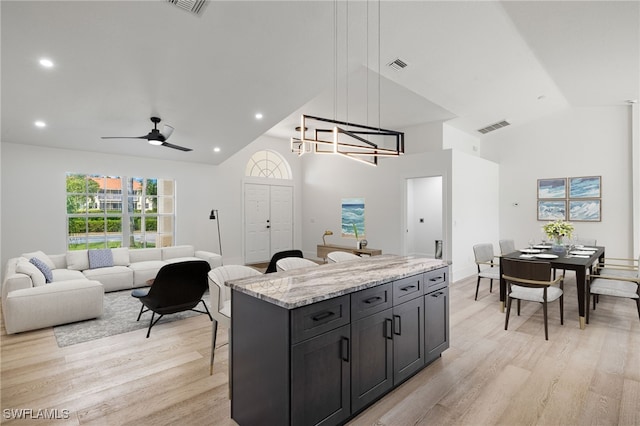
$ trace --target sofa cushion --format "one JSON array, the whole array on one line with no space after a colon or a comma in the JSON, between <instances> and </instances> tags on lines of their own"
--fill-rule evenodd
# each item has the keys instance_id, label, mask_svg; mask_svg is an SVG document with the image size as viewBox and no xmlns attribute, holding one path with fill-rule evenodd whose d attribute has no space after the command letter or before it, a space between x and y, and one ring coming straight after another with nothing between
<instances>
[{"instance_id":1,"label":"sofa cushion","mask_svg":"<svg viewBox=\"0 0 640 426\"><path fill-rule=\"evenodd\" d=\"M109 267L97 268L83 271L84 276L90 280L95 280L101 282L106 292L127 289L131 289L133 282L133 272L129 267L123 266L113 266Z\"/></svg>"},{"instance_id":2,"label":"sofa cushion","mask_svg":"<svg viewBox=\"0 0 640 426\"><path fill-rule=\"evenodd\" d=\"M195 250L193 246L189 245L182 245L180 246L176 246L166 247L162 248L162 259L165 260L176 258L193 258Z\"/></svg>"},{"instance_id":3,"label":"sofa cushion","mask_svg":"<svg viewBox=\"0 0 640 426\"><path fill-rule=\"evenodd\" d=\"M32 257L34 258L29 259L29 262L38 268L45 278L45 282L50 284L53 280L52 269L47 266L45 262L36 257Z\"/></svg>"},{"instance_id":4,"label":"sofa cushion","mask_svg":"<svg viewBox=\"0 0 640 426\"><path fill-rule=\"evenodd\" d=\"M89 260L89 265L90 269L95 269L99 268L110 267L114 265L112 252L111 249L96 249L92 250L89 250L88 254Z\"/></svg>"},{"instance_id":5,"label":"sofa cushion","mask_svg":"<svg viewBox=\"0 0 640 426\"><path fill-rule=\"evenodd\" d=\"M136 287L148 285L147 281L155 278L158 272L158 270L168 263L160 260L153 260L149 261L146 261L131 263L129 267L133 272L133 286Z\"/></svg>"},{"instance_id":6,"label":"sofa cushion","mask_svg":"<svg viewBox=\"0 0 640 426\"><path fill-rule=\"evenodd\" d=\"M37 252L25 253L20 256L30 259L34 257L39 259L43 261L50 269L55 269L56 267L54 263L49 257L48 255L41 251L35 251Z\"/></svg>"},{"instance_id":7,"label":"sofa cushion","mask_svg":"<svg viewBox=\"0 0 640 426\"><path fill-rule=\"evenodd\" d=\"M86 279L82 272L73 270L65 269L52 269L53 279L53 283L58 282L72 280L79 280Z\"/></svg>"},{"instance_id":8,"label":"sofa cushion","mask_svg":"<svg viewBox=\"0 0 640 426\"><path fill-rule=\"evenodd\" d=\"M204 260L196 257L195 257L177 257L175 258L166 259L165 262L167 263L175 263L191 261L199 261Z\"/></svg>"},{"instance_id":9,"label":"sofa cushion","mask_svg":"<svg viewBox=\"0 0 640 426\"><path fill-rule=\"evenodd\" d=\"M66 254L67 269L79 271L82 271L89 268L88 250L76 250L72 251L68 251Z\"/></svg>"},{"instance_id":10,"label":"sofa cushion","mask_svg":"<svg viewBox=\"0 0 640 426\"><path fill-rule=\"evenodd\" d=\"M113 262L114 266L129 266L130 263L129 248L125 247L117 248L111 249L113 258Z\"/></svg>"},{"instance_id":11,"label":"sofa cushion","mask_svg":"<svg viewBox=\"0 0 640 426\"><path fill-rule=\"evenodd\" d=\"M149 261L162 261L162 253L161 249L157 248L149 248L145 249L129 249L129 260L131 264L135 263Z\"/></svg>"},{"instance_id":12,"label":"sofa cushion","mask_svg":"<svg viewBox=\"0 0 640 426\"><path fill-rule=\"evenodd\" d=\"M44 274L34 265L26 258L22 258L16 265L16 272L28 275L30 277L34 287L42 286L46 284L46 280Z\"/></svg>"}]
</instances>

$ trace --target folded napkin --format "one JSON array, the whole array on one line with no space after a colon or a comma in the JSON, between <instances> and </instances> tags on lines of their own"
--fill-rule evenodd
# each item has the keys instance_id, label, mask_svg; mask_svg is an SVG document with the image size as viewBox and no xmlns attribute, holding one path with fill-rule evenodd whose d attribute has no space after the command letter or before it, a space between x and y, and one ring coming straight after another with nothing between
<instances>
[{"instance_id":1,"label":"folded napkin","mask_svg":"<svg viewBox=\"0 0 640 426\"><path fill-rule=\"evenodd\" d=\"M536 257L535 254L522 254L518 257L523 258L534 258Z\"/></svg>"},{"instance_id":2,"label":"folded napkin","mask_svg":"<svg viewBox=\"0 0 640 426\"><path fill-rule=\"evenodd\" d=\"M592 256L584 255L572 255L572 257L585 258L589 258Z\"/></svg>"}]
</instances>

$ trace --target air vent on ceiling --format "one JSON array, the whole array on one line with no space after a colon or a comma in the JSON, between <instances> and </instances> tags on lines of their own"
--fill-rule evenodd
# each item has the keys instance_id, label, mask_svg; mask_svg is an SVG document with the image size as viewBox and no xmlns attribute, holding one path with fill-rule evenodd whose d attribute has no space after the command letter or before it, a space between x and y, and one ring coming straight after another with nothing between
<instances>
[{"instance_id":1,"label":"air vent on ceiling","mask_svg":"<svg viewBox=\"0 0 640 426\"><path fill-rule=\"evenodd\" d=\"M485 134L490 132L504 127L510 125L510 123L505 120L498 122L485 127L480 129L478 129L478 132Z\"/></svg>"},{"instance_id":2,"label":"air vent on ceiling","mask_svg":"<svg viewBox=\"0 0 640 426\"><path fill-rule=\"evenodd\" d=\"M201 16L204 10L204 6L207 4L208 0L167 0L168 2L177 6L182 9L194 14L198 16Z\"/></svg>"},{"instance_id":3,"label":"air vent on ceiling","mask_svg":"<svg viewBox=\"0 0 640 426\"><path fill-rule=\"evenodd\" d=\"M398 71L408 66L406 65L409 65L400 59L398 58L388 64L387 65L393 69L397 71Z\"/></svg>"}]
</instances>

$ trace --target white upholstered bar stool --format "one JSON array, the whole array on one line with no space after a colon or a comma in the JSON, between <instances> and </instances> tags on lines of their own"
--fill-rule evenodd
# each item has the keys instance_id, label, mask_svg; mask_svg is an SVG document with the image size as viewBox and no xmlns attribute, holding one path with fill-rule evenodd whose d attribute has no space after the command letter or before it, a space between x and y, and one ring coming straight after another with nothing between
<instances>
[{"instance_id":1,"label":"white upholstered bar stool","mask_svg":"<svg viewBox=\"0 0 640 426\"><path fill-rule=\"evenodd\" d=\"M294 269L309 267L314 266L318 266L318 264L308 259L295 257L289 257L278 260L276 264L277 271L286 271Z\"/></svg>"},{"instance_id":2,"label":"white upholstered bar stool","mask_svg":"<svg viewBox=\"0 0 640 426\"><path fill-rule=\"evenodd\" d=\"M334 251L327 254L327 258L329 261L329 263L335 263L347 261L352 260L361 259L361 257L355 254L349 252L339 251Z\"/></svg>"},{"instance_id":3,"label":"white upholstered bar stool","mask_svg":"<svg viewBox=\"0 0 640 426\"><path fill-rule=\"evenodd\" d=\"M211 305L211 313L213 317L212 343L210 361L210 376L213 372L213 368L216 338L217 333L218 323L229 329L231 324L231 289L224 284L228 281L262 274L260 272L250 267L241 265L226 265L215 268L208 273ZM229 367L231 364L231 360L229 360ZM229 339L231 338L229 333Z\"/></svg>"}]
</instances>

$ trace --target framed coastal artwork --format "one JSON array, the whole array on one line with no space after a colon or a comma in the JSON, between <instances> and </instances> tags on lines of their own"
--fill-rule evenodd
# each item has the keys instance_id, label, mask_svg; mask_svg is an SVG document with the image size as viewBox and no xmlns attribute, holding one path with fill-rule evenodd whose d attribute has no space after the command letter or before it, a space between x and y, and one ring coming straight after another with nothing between
<instances>
[{"instance_id":1,"label":"framed coastal artwork","mask_svg":"<svg viewBox=\"0 0 640 426\"><path fill-rule=\"evenodd\" d=\"M566 200L538 200L538 211L537 216L538 220L552 221L560 219L561 220L566 220L566 211L567 205Z\"/></svg>"},{"instance_id":2,"label":"framed coastal artwork","mask_svg":"<svg viewBox=\"0 0 640 426\"><path fill-rule=\"evenodd\" d=\"M543 221L554 220L585 221L601 221L602 201L601 176L585 176L581 177L537 179L537 219Z\"/></svg>"},{"instance_id":3,"label":"framed coastal artwork","mask_svg":"<svg viewBox=\"0 0 640 426\"><path fill-rule=\"evenodd\" d=\"M601 221L601 199L593 199L577 200L569 199L569 221Z\"/></svg>"},{"instance_id":4,"label":"framed coastal artwork","mask_svg":"<svg viewBox=\"0 0 640 426\"><path fill-rule=\"evenodd\" d=\"M591 176L589 177L573 177L569 178L569 198L572 199L581 198L601 198L601 176Z\"/></svg>"},{"instance_id":5,"label":"framed coastal artwork","mask_svg":"<svg viewBox=\"0 0 640 426\"><path fill-rule=\"evenodd\" d=\"M537 199L556 199L560 198L562 199L566 198L567 191L566 190L566 178L554 178L550 179L538 179L537 192Z\"/></svg>"},{"instance_id":6,"label":"framed coastal artwork","mask_svg":"<svg viewBox=\"0 0 640 426\"><path fill-rule=\"evenodd\" d=\"M354 237L361 238L365 237L365 198L344 198L341 203L341 219L342 217L341 232L343 237Z\"/></svg>"}]
</instances>

